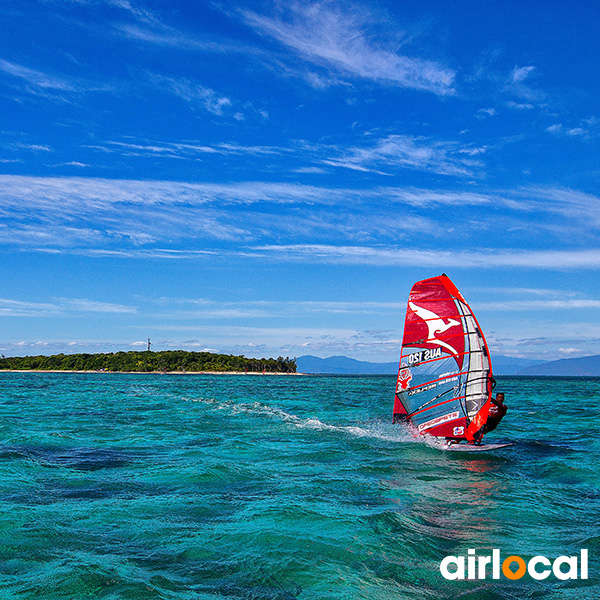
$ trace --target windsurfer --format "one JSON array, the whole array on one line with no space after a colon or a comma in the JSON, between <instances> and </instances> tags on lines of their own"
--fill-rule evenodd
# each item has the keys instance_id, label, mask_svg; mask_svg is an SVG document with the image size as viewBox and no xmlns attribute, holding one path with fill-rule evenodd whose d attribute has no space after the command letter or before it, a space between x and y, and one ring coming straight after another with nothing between
<instances>
[{"instance_id":1,"label":"windsurfer","mask_svg":"<svg viewBox=\"0 0 600 600\"><path fill-rule=\"evenodd\" d=\"M488 416L483 433L487 433L494 430L498 425L507 412L508 408L504 403L504 393L498 392L495 398L491 397L491 404Z\"/></svg>"}]
</instances>

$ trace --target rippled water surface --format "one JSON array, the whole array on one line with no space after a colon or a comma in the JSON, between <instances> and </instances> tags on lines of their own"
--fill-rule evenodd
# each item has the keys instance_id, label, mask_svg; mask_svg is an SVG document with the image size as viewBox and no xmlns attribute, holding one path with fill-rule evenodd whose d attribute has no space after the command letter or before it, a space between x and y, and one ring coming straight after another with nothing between
<instances>
[{"instance_id":1,"label":"rippled water surface","mask_svg":"<svg viewBox=\"0 0 600 600\"><path fill-rule=\"evenodd\" d=\"M600 521L600 379L501 379L498 387L507 393L508 415L488 441L513 441L514 446L491 453L469 454L442 451L415 440L400 426L390 424L395 377L316 377L4 373L0 377L0 599L52 600L61 598L238 600L349 599L599 599ZM439 573L439 562L447 555L466 555L470 547L482 554L499 547L503 555L555 557L590 549L589 580L521 580L447 581Z\"/></svg>"}]
</instances>

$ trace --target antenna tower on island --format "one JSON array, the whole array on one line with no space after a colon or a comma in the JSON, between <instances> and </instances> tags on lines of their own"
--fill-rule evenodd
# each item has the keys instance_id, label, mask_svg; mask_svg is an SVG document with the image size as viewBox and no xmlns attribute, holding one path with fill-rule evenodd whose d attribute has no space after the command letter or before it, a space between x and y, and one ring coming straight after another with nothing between
<instances>
[{"instance_id":1,"label":"antenna tower on island","mask_svg":"<svg viewBox=\"0 0 600 600\"><path fill-rule=\"evenodd\" d=\"M151 350L151 341L149 337L148 339L148 344L147 349L149 353Z\"/></svg>"}]
</instances>

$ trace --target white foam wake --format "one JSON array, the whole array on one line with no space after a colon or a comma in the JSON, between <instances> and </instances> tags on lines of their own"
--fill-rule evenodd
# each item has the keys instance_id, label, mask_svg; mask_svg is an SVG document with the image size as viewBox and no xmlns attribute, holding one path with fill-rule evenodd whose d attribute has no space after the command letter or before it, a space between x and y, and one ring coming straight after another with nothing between
<instances>
[{"instance_id":1,"label":"white foam wake","mask_svg":"<svg viewBox=\"0 0 600 600\"><path fill-rule=\"evenodd\" d=\"M220 401L215 399L201 398L193 398L192 401L211 405L216 410L228 411L232 414L246 413L260 415L289 424L300 429L307 429L336 432L358 437L367 437L396 442L403 442L414 441L414 437L404 426L380 422L374 422L364 426L351 425L347 426L329 424L315 417L301 417L287 412L281 409L263 404L259 402L249 403L237 403L233 401Z\"/></svg>"}]
</instances>

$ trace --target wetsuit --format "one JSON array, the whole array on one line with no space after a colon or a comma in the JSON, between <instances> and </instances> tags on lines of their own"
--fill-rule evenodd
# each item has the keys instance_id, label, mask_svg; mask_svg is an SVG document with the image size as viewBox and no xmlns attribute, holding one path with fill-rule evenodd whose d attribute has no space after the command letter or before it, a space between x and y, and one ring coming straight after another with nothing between
<instances>
[{"instance_id":1,"label":"wetsuit","mask_svg":"<svg viewBox=\"0 0 600 600\"><path fill-rule=\"evenodd\" d=\"M486 423L484 427L484 434L494 430L498 425L507 412L508 408L505 404L498 401L492 397L489 413Z\"/></svg>"}]
</instances>

